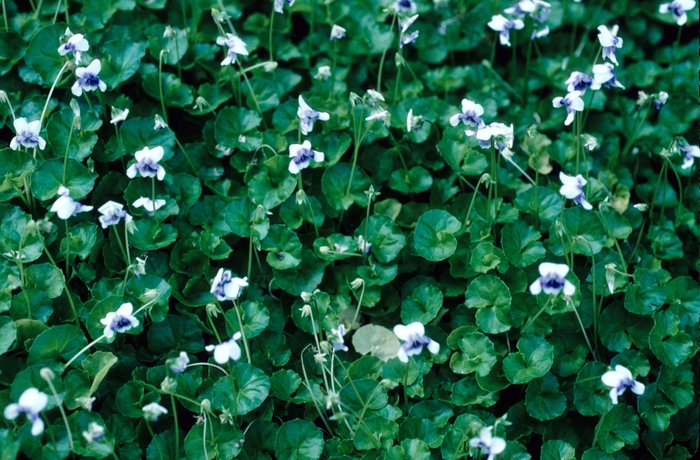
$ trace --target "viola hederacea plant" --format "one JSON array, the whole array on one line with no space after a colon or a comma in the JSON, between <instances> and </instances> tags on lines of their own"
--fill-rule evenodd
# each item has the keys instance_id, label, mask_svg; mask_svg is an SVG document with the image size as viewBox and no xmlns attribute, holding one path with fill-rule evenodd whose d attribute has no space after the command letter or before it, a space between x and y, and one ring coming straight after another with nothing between
<instances>
[{"instance_id":1,"label":"viola hederacea plant","mask_svg":"<svg viewBox=\"0 0 700 460\"><path fill-rule=\"evenodd\" d=\"M697 1L397 0L34 1L0 0L0 331L0 459L357 459L689 459L697 456L700 289L698 282L698 121Z\"/></svg>"}]
</instances>

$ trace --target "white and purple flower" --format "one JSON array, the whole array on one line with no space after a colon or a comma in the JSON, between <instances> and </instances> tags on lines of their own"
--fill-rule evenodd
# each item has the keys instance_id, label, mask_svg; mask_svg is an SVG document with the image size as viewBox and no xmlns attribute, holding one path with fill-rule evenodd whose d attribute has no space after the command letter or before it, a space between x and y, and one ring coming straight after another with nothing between
<instances>
[{"instance_id":1,"label":"white and purple flower","mask_svg":"<svg viewBox=\"0 0 700 460\"><path fill-rule=\"evenodd\" d=\"M410 109L407 116L407 132L418 131L422 127L423 123L423 116L419 115L414 115L412 109Z\"/></svg>"},{"instance_id":2,"label":"white and purple flower","mask_svg":"<svg viewBox=\"0 0 700 460\"><path fill-rule=\"evenodd\" d=\"M331 29L330 38L330 40L338 40L344 38L346 35L346 29L341 26L334 24Z\"/></svg>"},{"instance_id":3,"label":"white and purple flower","mask_svg":"<svg viewBox=\"0 0 700 460\"><path fill-rule=\"evenodd\" d=\"M154 201L149 197L141 197L135 201L132 205L136 208L142 207L150 214L154 213L155 211L159 209L166 204L166 201L162 199L157 199Z\"/></svg>"},{"instance_id":4,"label":"white and purple flower","mask_svg":"<svg viewBox=\"0 0 700 460\"><path fill-rule=\"evenodd\" d=\"M126 174L129 178L135 178L138 171L142 177L157 177L161 182L164 178L166 173L164 168L157 163L164 157L164 150L161 146L157 146L151 150L147 147L135 153L135 157L137 162L133 164L127 169Z\"/></svg>"},{"instance_id":5,"label":"white and purple flower","mask_svg":"<svg viewBox=\"0 0 700 460\"><path fill-rule=\"evenodd\" d=\"M580 204L584 209L589 210L593 209L592 205L587 201L583 192L583 186L585 186L587 182L580 173L576 177L569 176L562 172L561 171L559 176L562 183L563 184L560 189L560 194L568 199L572 199L576 204Z\"/></svg>"},{"instance_id":6,"label":"white and purple flower","mask_svg":"<svg viewBox=\"0 0 700 460\"><path fill-rule=\"evenodd\" d=\"M479 104L467 99L462 99L462 113L455 114L450 119L450 123L454 128L461 122L469 128L474 129L484 125L484 121L480 118L484 111L483 107Z\"/></svg>"},{"instance_id":7,"label":"white and purple flower","mask_svg":"<svg viewBox=\"0 0 700 460\"><path fill-rule=\"evenodd\" d=\"M524 28L524 22L520 19L509 20L502 15L494 15L488 25L493 30L499 32L499 38L501 45L510 47L511 45L509 38L510 30L513 29L519 30Z\"/></svg>"},{"instance_id":8,"label":"white and purple flower","mask_svg":"<svg viewBox=\"0 0 700 460\"><path fill-rule=\"evenodd\" d=\"M182 351L178 357L169 359L165 362L169 365L170 370L175 374L180 374L184 372L188 365L190 361L188 356L186 352Z\"/></svg>"},{"instance_id":9,"label":"white and purple flower","mask_svg":"<svg viewBox=\"0 0 700 460\"><path fill-rule=\"evenodd\" d=\"M421 322L414 322L408 325L396 325L393 330L395 335L404 342L400 347L398 351L398 355L399 360L405 363L409 363L409 357L413 355L417 355L421 353L425 345L432 354L438 353L440 349L440 344L426 336L424 326Z\"/></svg>"},{"instance_id":10,"label":"white and purple flower","mask_svg":"<svg viewBox=\"0 0 700 460\"><path fill-rule=\"evenodd\" d=\"M567 92L579 91L581 95L585 94L586 89L597 90L601 88L601 84L596 81L585 73L577 71L574 71L570 76L565 82L568 86L567 87Z\"/></svg>"},{"instance_id":11,"label":"white and purple flower","mask_svg":"<svg viewBox=\"0 0 700 460\"><path fill-rule=\"evenodd\" d=\"M41 121L38 120L28 123L26 118L22 117L19 117L14 120L13 124L16 133L15 137L11 140L10 145L11 149L17 150L21 144L26 148L34 148L38 146L42 151L45 148L46 142L39 134L41 130Z\"/></svg>"},{"instance_id":12,"label":"white and purple flower","mask_svg":"<svg viewBox=\"0 0 700 460\"><path fill-rule=\"evenodd\" d=\"M617 87L622 89L626 89L617 78L614 72L614 66L608 62L603 64L598 64L593 66L594 79L598 84L603 85L608 88L613 87Z\"/></svg>"},{"instance_id":13,"label":"white and purple flower","mask_svg":"<svg viewBox=\"0 0 700 460\"><path fill-rule=\"evenodd\" d=\"M325 156L323 152L312 150L310 141L306 140L301 144L291 144L289 147L289 157L291 158L288 170L293 174L297 174L302 170L308 167L312 158L316 162L320 162L324 161Z\"/></svg>"},{"instance_id":14,"label":"white and purple flower","mask_svg":"<svg viewBox=\"0 0 700 460\"><path fill-rule=\"evenodd\" d=\"M664 3L659 6L659 12L663 14L671 12L678 25L682 26L686 23L688 18L686 12L693 9L696 3L694 0L675 0L670 3Z\"/></svg>"},{"instance_id":15,"label":"white and purple flower","mask_svg":"<svg viewBox=\"0 0 700 460\"><path fill-rule=\"evenodd\" d=\"M409 14L415 14L416 10L416 4L411 0L396 0L393 6L393 8L396 13Z\"/></svg>"},{"instance_id":16,"label":"white and purple flower","mask_svg":"<svg viewBox=\"0 0 700 460\"><path fill-rule=\"evenodd\" d=\"M612 387L609 394L613 405L618 405L618 396L623 394L628 388L634 393L641 396L645 390L645 385L633 379L631 372L628 369L621 365L616 365L614 371L609 371L602 375L601 380L607 386Z\"/></svg>"},{"instance_id":17,"label":"white and purple flower","mask_svg":"<svg viewBox=\"0 0 700 460\"><path fill-rule=\"evenodd\" d=\"M504 10L505 13L516 16L521 19L526 15L528 15L540 23L546 22L551 13L551 4L548 3L541 0L521 0L512 7L511 7Z\"/></svg>"},{"instance_id":18,"label":"white and purple flower","mask_svg":"<svg viewBox=\"0 0 700 460\"><path fill-rule=\"evenodd\" d=\"M290 8L295 2L295 0L274 0L274 10L276 13L283 14L283 10L285 2Z\"/></svg>"},{"instance_id":19,"label":"white and purple flower","mask_svg":"<svg viewBox=\"0 0 700 460\"><path fill-rule=\"evenodd\" d=\"M662 106L666 104L667 101L669 96L667 92L661 90L658 94L654 95L653 100L654 105L657 110L660 110Z\"/></svg>"},{"instance_id":20,"label":"white and purple flower","mask_svg":"<svg viewBox=\"0 0 700 460\"><path fill-rule=\"evenodd\" d=\"M216 43L221 46L227 46L228 48L226 58L221 62L221 66L229 65L236 62L238 55L249 55L245 42L238 37L228 32L225 37L221 36L217 37Z\"/></svg>"},{"instance_id":21,"label":"white and purple flower","mask_svg":"<svg viewBox=\"0 0 700 460\"><path fill-rule=\"evenodd\" d=\"M71 86L71 91L76 97L80 97L84 91L89 92L94 91L99 88L102 92L106 91L107 87L105 83L97 76L101 70L101 63L98 59L94 59L87 67L78 67L75 71L78 80Z\"/></svg>"},{"instance_id":22,"label":"white and purple flower","mask_svg":"<svg viewBox=\"0 0 700 460\"><path fill-rule=\"evenodd\" d=\"M563 290L564 295L570 296L575 293L575 286L565 278L569 271L569 267L564 264L557 264L546 262L539 264L539 272L541 276L530 285L529 289L532 295L537 295L543 292L549 295L556 295Z\"/></svg>"},{"instance_id":23,"label":"white and purple flower","mask_svg":"<svg viewBox=\"0 0 700 460\"><path fill-rule=\"evenodd\" d=\"M348 347L344 343L344 336L347 332L344 324L339 324L338 329L332 329L332 336L330 340L334 351L348 351Z\"/></svg>"},{"instance_id":24,"label":"white and purple flower","mask_svg":"<svg viewBox=\"0 0 700 460\"><path fill-rule=\"evenodd\" d=\"M72 34L68 28L65 35L69 37L66 43L62 44L58 49L58 53L62 56L64 56L70 52L72 52L75 59L75 63L77 64L81 61L82 53L89 49L89 44L82 34Z\"/></svg>"},{"instance_id":25,"label":"white and purple flower","mask_svg":"<svg viewBox=\"0 0 700 460\"><path fill-rule=\"evenodd\" d=\"M248 286L247 277L241 278L233 277L231 271L220 268L212 282L212 284L210 292L216 296L218 300L222 301L229 300L236 300L240 295L243 288Z\"/></svg>"},{"instance_id":26,"label":"white and purple flower","mask_svg":"<svg viewBox=\"0 0 700 460\"><path fill-rule=\"evenodd\" d=\"M581 93L578 91L574 91L563 97L557 97L552 100L553 107L557 108L565 106L568 114L564 124L567 126L573 122L575 116L575 112L581 112L584 108L584 101L580 98Z\"/></svg>"},{"instance_id":27,"label":"white and purple flower","mask_svg":"<svg viewBox=\"0 0 700 460\"><path fill-rule=\"evenodd\" d=\"M681 169L687 169L691 168L694 164L695 158L700 158L700 147L693 145L688 145L686 144L679 147L680 152L684 155L684 162Z\"/></svg>"},{"instance_id":28,"label":"white and purple flower","mask_svg":"<svg viewBox=\"0 0 700 460\"><path fill-rule=\"evenodd\" d=\"M237 342L242 336L241 332L236 332L231 339L220 344L216 345L209 345L205 347L206 351L213 352L214 360L220 364L226 364L231 359L235 361L241 358L241 349Z\"/></svg>"},{"instance_id":29,"label":"white and purple flower","mask_svg":"<svg viewBox=\"0 0 700 460\"><path fill-rule=\"evenodd\" d=\"M160 415L164 415L168 413L168 410L159 404L154 402L147 405L142 408L144 419L148 421L157 421Z\"/></svg>"},{"instance_id":30,"label":"white and purple flower","mask_svg":"<svg viewBox=\"0 0 700 460\"><path fill-rule=\"evenodd\" d=\"M60 219L65 220L81 212L86 212L91 211L94 207L84 205L71 198L69 189L64 186L60 186L57 193L58 193L59 197L54 203L50 209L51 212L55 212Z\"/></svg>"},{"instance_id":31,"label":"white and purple flower","mask_svg":"<svg viewBox=\"0 0 700 460\"><path fill-rule=\"evenodd\" d=\"M298 98L299 108L298 106L297 115L300 120L300 128L303 135L307 135L312 131L315 120L328 121L330 118L329 114L325 112L320 112L313 109L307 104L301 95Z\"/></svg>"},{"instance_id":32,"label":"white and purple flower","mask_svg":"<svg viewBox=\"0 0 700 460\"><path fill-rule=\"evenodd\" d=\"M107 313L106 317L99 321L105 326L104 331L104 335L108 340L115 336L115 332L123 333L139 325L139 321L136 317L132 315L133 311L133 305L130 303L123 303L116 312L111 312Z\"/></svg>"},{"instance_id":33,"label":"white and purple flower","mask_svg":"<svg viewBox=\"0 0 700 460\"><path fill-rule=\"evenodd\" d=\"M471 130L467 130L465 131L468 136L475 135L478 142L481 148L489 148L492 143L497 150L502 151L507 148L512 150L514 139L514 132L512 124L509 126L502 123L492 122L491 124L478 127L475 131Z\"/></svg>"},{"instance_id":34,"label":"white and purple flower","mask_svg":"<svg viewBox=\"0 0 700 460\"><path fill-rule=\"evenodd\" d=\"M503 452L506 447L506 441L502 438L492 435L493 427L485 427L480 430L479 436L470 439L469 443L471 448L477 449L481 449L482 453L487 455L486 460L492 460L497 455Z\"/></svg>"},{"instance_id":35,"label":"white and purple flower","mask_svg":"<svg viewBox=\"0 0 700 460\"><path fill-rule=\"evenodd\" d=\"M40 414L46 407L48 403L48 396L37 389L32 387L25 390L21 395L17 403L9 404L4 411L4 417L9 420L14 420L22 413L26 414L28 420L32 422L31 434L36 437L43 432L45 426Z\"/></svg>"},{"instance_id":36,"label":"white and purple flower","mask_svg":"<svg viewBox=\"0 0 700 460\"><path fill-rule=\"evenodd\" d=\"M109 226L118 224L124 218L127 224L132 220L132 216L123 210L124 205L113 201L108 201L99 208L98 211L102 215L98 218L103 229L105 229Z\"/></svg>"},{"instance_id":37,"label":"white and purple flower","mask_svg":"<svg viewBox=\"0 0 700 460\"><path fill-rule=\"evenodd\" d=\"M413 44L418 37L420 32L416 30L410 33L403 33L400 35L400 39L399 44L401 48L405 45L412 44Z\"/></svg>"},{"instance_id":38,"label":"white and purple flower","mask_svg":"<svg viewBox=\"0 0 700 460\"><path fill-rule=\"evenodd\" d=\"M608 59L616 65L618 64L615 53L616 49L623 47L623 39L617 36L619 26L615 25L609 30L605 25L601 25L597 28L599 31L598 38L600 43L603 48L602 51L602 55L604 59Z\"/></svg>"}]
</instances>

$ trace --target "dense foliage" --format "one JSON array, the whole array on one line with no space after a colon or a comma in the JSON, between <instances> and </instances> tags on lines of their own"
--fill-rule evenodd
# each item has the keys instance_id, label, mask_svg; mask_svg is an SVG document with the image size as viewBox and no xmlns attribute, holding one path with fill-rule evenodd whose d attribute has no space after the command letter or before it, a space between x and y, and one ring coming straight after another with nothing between
<instances>
[{"instance_id":1,"label":"dense foliage","mask_svg":"<svg viewBox=\"0 0 700 460\"><path fill-rule=\"evenodd\" d=\"M697 8L694 1L566 0L479 1L475 0L217 0L3 0L0 24L0 382L0 458L297 459L420 459L497 458L596 459L689 458L698 448L698 186Z\"/></svg>"}]
</instances>

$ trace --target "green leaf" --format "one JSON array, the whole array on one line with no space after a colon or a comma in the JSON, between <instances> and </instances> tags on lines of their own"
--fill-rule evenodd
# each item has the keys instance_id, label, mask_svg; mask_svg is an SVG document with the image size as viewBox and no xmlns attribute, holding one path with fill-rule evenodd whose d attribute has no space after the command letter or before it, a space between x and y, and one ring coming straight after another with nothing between
<instances>
[{"instance_id":1,"label":"green leaf","mask_svg":"<svg viewBox=\"0 0 700 460\"><path fill-rule=\"evenodd\" d=\"M651 430L662 432L668 429L671 421L671 417L678 412L678 408L676 408L673 402L662 392L658 389L658 382L654 382L646 386L644 393L638 397L638 410L641 417Z\"/></svg>"},{"instance_id":2,"label":"green leaf","mask_svg":"<svg viewBox=\"0 0 700 460\"><path fill-rule=\"evenodd\" d=\"M366 409L375 410L379 410L385 407L388 402L388 396L387 391L381 382L370 379L355 379L353 385L349 383L344 386L340 391L339 395L341 400L349 409L359 413Z\"/></svg>"},{"instance_id":3,"label":"green leaf","mask_svg":"<svg viewBox=\"0 0 700 460\"><path fill-rule=\"evenodd\" d=\"M13 30L3 30L0 34L0 76L4 75L9 72L16 63L24 56L27 46L21 36Z\"/></svg>"},{"instance_id":4,"label":"green leaf","mask_svg":"<svg viewBox=\"0 0 700 460\"><path fill-rule=\"evenodd\" d=\"M164 150L164 155L163 160L170 160L173 156L173 148L175 144L175 140L168 129L154 130L154 122L152 118L135 117L131 117L121 124L120 130L123 146L128 158L145 147L154 148L160 145Z\"/></svg>"},{"instance_id":5,"label":"green leaf","mask_svg":"<svg viewBox=\"0 0 700 460\"><path fill-rule=\"evenodd\" d=\"M78 200L85 198L93 189L95 180L98 176L96 173L92 172L75 160L70 158L66 162L66 167L65 182L63 179L63 167L64 163L63 159L55 158L47 160L40 164L36 170L31 174L31 188L32 192L36 198L43 201L57 198L58 189L62 185L69 189L71 198Z\"/></svg>"},{"instance_id":6,"label":"green leaf","mask_svg":"<svg viewBox=\"0 0 700 460\"><path fill-rule=\"evenodd\" d=\"M413 239L416 250L423 257L428 260L436 262L446 259L454 253L457 247L457 240L453 234L461 228L460 222L453 216L446 211L438 210L431 210L422 215L418 220L413 235Z\"/></svg>"},{"instance_id":7,"label":"green leaf","mask_svg":"<svg viewBox=\"0 0 700 460\"><path fill-rule=\"evenodd\" d=\"M323 280L325 268L324 262L317 258L312 251L304 250L302 253L302 262L296 267L285 270L279 270L273 269L276 284L291 295L298 296L303 292L313 292Z\"/></svg>"},{"instance_id":8,"label":"green leaf","mask_svg":"<svg viewBox=\"0 0 700 460\"><path fill-rule=\"evenodd\" d=\"M389 185L392 190L398 191L404 194L415 193L421 193L430 189L433 183L433 179L429 172L424 168L420 166L415 166L408 170L402 169L396 170L390 175Z\"/></svg>"},{"instance_id":9,"label":"green leaf","mask_svg":"<svg viewBox=\"0 0 700 460\"><path fill-rule=\"evenodd\" d=\"M215 135L216 141L224 147L246 151L253 151L260 145L251 144L252 140L247 139L247 134L261 124L262 120L257 112L237 107L226 107L218 113L215 124Z\"/></svg>"},{"instance_id":10,"label":"green leaf","mask_svg":"<svg viewBox=\"0 0 700 460\"><path fill-rule=\"evenodd\" d=\"M543 376L548 372L553 363L554 347L547 342L544 338L532 336L519 339L517 345L518 353L510 353L504 360L503 366L506 377L511 383L518 384L522 384Z\"/></svg>"},{"instance_id":11,"label":"green leaf","mask_svg":"<svg viewBox=\"0 0 700 460\"><path fill-rule=\"evenodd\" d=\"M469 148L468 144L464 142L444 139L437 144L438 151L447 162L450 167L456 172L460 174L473 175L478 175L484 172L488 165L486 158L483 154L475 150Z\"/></svg>"},{"instance_id":12,"label":"green leaf","mask_svg":"<svg viewBox=\"0 0 700 460\"><path fill-rule=\"evenodd\" d=\"M288 171L289 159L282 155L277 155L264 162L264 168L253 177L248 184L248 194L251 200L255 203L263 205L268 211L280 205L291 196L297 185L297 178Z\"/></svg>"},{"instance_id":13,"label":"green leaf","mask_svg":"<svg viewBox=\"0 0 700 460\"><path fill-rule=\"evenodd\" d=\"M467 374L475 372L480 376L485 376L490 373L497 360L493 342L484 334L477 332L467 334L459 340L459 347L461 351L453 354L450 361L450 367L456 374Z\"/></svg>"},{"instance_id":14,"label":"green leaf","mask_svg":"<svg viewBox=\"0 0 700 460\"><path fill-rule=\"evenodd\" d=\"M49 329L41 333L34 341L29 350L29 355L27 361L28 364L41 363L47 365L53 364L52 361L60 359L66 361L74 357L83 347L87 345L87 340L81 330L72 325L60 325L58 326L53 326ZM84 358L82 356L75 361L79 361Z\"/></svg>"},{"instance_id":15,"label":"green leaf","mask_svg":"<svg viewBox=\"0 0 700 460\"><path fill-rule=\"evenodd\" d=\"M12 346L14 344L17 337L17 330L15 322L11 318L4 316L0 316L0 356L6 353Z\"/></svg>"},{"instance_id":16,"label":"green leaf","mask_svg":"<svg viewBox=\"0 0 700 460\"><path fill-rule=\"evenodd\" d=\"M517 194L514 203L515 207L520 211L532 214L537 214L542 223L549 226L558 218L561 212L563 204L561 197L555 191L545 187L540 186L536 188L531 188L522 193ZM560 240L556 239L556 244L561 244ZM558 235L554 233L551 235Z\"/></svg>"},{"instance_id":17,"label":"green leaf","mask_svg":"<svg viewBox=\"0 0 700 460\"><path fill-rule=\"evenodd\" d=\"M565 411L567 406L566 396L559 390L559 384L555 376L550 371L542 378L533 380L528 384L526 392L525 401L526 410L533 418L543 421L547 421L555 419L562 415Z\"/></svg>"},{"instance_id":18,"label":"green leaf","mask_svg":"<svg viewBox=\"0 0 700 460\"><path fill-rule=\"evenodd\" d=\"M677 329L680 321L676 315L669 311L658 311L653 314L654 325L649 334L649 345L652 351L662 363L671 366L677 366L684 362L690 355L693 349L693 342L688 334L682 330Z\"/></svg>"},{"instance_id":19,"label":"green leaf","mask_svg":"<svg viewBox=\"0 0 700 460\"><path fill-rule=\"evenodd\" d=\"M662 365L658 378L658 387L674 404L676 408L681 409L691 404L693 400L695 392L693 386L694 372L690 365L687 363L680 366L672 366Z\"/></svg>"},{"instance_id":20,"label":"green leaf","mask_svg":"<svg viewBox=\"0 0 700 460\"><path fill-rule=\"evenodd\" d=\"M269 252L266 258L268 263L273 269L284 270L298 266L301 262L302 256L302 245L296 233L290 230L285 225L272 225L266 237L261 242L262 249Z\"/></svg>"},{"instance_id":21,"label":"green leaf","mask_svg":"<svg viewBox=\"0 0 700 460\"><path fill-rule=\"evenodd\" d=\"M40 77L44 86L51 86L58 75L59 71L69 57L61 57L56 50L62 44L60 39L68 26L64 23L57 23L55 24L46 26L37 31L32 37L24 57L25 60Z\"/></svg>"},{"instance_id":22,"label":"green leaf","mask_svg":"<svg viewBox=\"0 0 700 460\"><path fill-rule=\"evenodd\" d=\"M469 308L474 308L479 309L476 314L476 320L477 324L481 330L487 333L499 333L504 332L510 329L512 325L512 320L510 311L510 307L512 298L508 288L504 282L496 276L490 275L482 275L470 283L466 292L466 300L465 305Z\"/></svg>"},{"instance_id":23,"label":"green leaf","mask_svg":"<svg viewBox=\"0 0 700 460\"><path fill-rule=\"evenodd\" d=\"M697 325L700 318L700 288L697 282L689 277L684 276L673 280L665 286L666 302L670 305L669 310L678 316L682 327L689 325L693 326Z\"/></svg>"},{"instance_id":24,"label":"green leaf","mask_svg":"<svg viewBox=\"0 0 700 460\"><path fill-rule=\"evenodd\" d=\"M352 343L356 352L362 355L370 354L386 361L396 356L400 346L400 342L393 332L385 327L379 325L367 324L359 328L352 336Z\"/></svg>"},{"instance_id":25,"label":"green leaf","mask_svg":"<svg viewBox=\"0 0 700 460\"><path fill-rule=\"evenodd\" d=\"M190 86L182 82L176 75L169 73L162 73L159 84L157 72L151 72L146 75L143 81L143 87L146 93L155 99L160 100L162 90L162 99L166 106L175 107L183 107L192 105L194 101L194 89Z\"/></svg>"},{"instance_id":26,"label":"green leaf","mask_svg":"<svg viewBox=\"0 0 700 460\"><path fill-rule=\"evenodd\" d=\"M476 272L485 273L499 266L503 262L505 266L505 253L491 243L487 242L481 242L472 250L471 255L470 264ZM502 265L499 270L503 269Z\"/></svg>"},{"instance_id":27,"label":"green leaf","mask_svg":"<svg viewBox=\"0 0 700 460\"><path fill-rule=\"evenodd\" d=\"M599 330L601 341L605 347L612 351L620 352L630 348L635 342L640 346L644 346L647 341L648 334L652 327L651 320L648 316L637 315L629 313L622 307L621 302L614 302L606 307L600 318L599 326Z\"/></svg>"},{"instance_id":28,"label":"green leaf","mask_svg":"<svg viewBox=\"0 0 700 460\"><path fill-rule=\"evenodd\" d=\"M214 407L220 410L226 409L233 413L240 415L247 414L261 405L268 396L270 388L270 379L263 371L247 363L239 363L234 366L231 374L232 378L225 376L221 378L214 384L213 391L213 398L212 403Z\"/></svg>"},{"instance_id":29,"label":"green leaf","mask_svg":"<svg viewBox=\"0 0 700 460\"><path fill-rule=\"evenodd\" d=\"M403 233L396 223L387 216L379 215L372 215L368 219L363 220L357 228L355 232L355 237L363 236L371 244L370 250L380 262L387 263L392 261L397 258L406 243L406 239Z\"/></svg>"},{"instance_id":30,"label":"green leaf","mask_svg":"<svg viewBox=\"0 0 700 460\"><path fill-rule=\"evenodd\" d=\"M501 235L501 244L506 258L514 265L521 268L526 267L545 257L546 252L539 240L542 235L533 228L522 221L517 221L511 224L507 224L503 227Z\"/></svg>"},{"instance_id":31,"label":"green leaf","mask_svg":"<svg viewBox=\"0 0 700 460\"><path fill-rule=\"evenodd\" d=\"M604 452L611 453L621 450L624 446L633 444L638 440L639 430L639 418L631 407L621 404L614 407L602 417L596 428L598 442L601 448Z\"/></svg>"},{"instance_id":32,"label":"green leaf","mask_svg":"<svg viewBox=\"0 0 700 460\"><path fill-rule=\"evenodd\" d=\"M561 440L547 440L542 446L540 458L542 460L574 460L576 457L576 452L573 446Z\"/></svg>"},{"instance_id":33,"label":"green leaf","mask_svg":"<svg viewBox=\"0 0 700 460\"><path fill-rule=\"evenodd\" d=\"M135 233L130 236L129 241L136 248L146 251L150 251L167 247L176 241L178 235L176 230L171 224L157 223L151 219L134 220L136 229Z\"/></svg>"},{"instance_id":34,"label":"green leaf","mask_svg":"<svg viewBox=\"0 0 700 460\"><path fill-rule=\"evenodd\" d=\"M430 284L423 284L415 289L410 297L403 301L401 307L401 318L405 324L416 322L420 322L426 324L433 320L437 315L443 303L443 295L439 288Z\"/></svg>"},{"instance_id":35,"label":"green leaf","mask_svg":"<svg viewBox=\"0 0 700 460\"><path fill-rule=\"evenodd\" d=\"M268 326L270 319L270 314L267 308L261 302L255 301L245 301L239 305L245 334L248 339L256 337L262 333ZM238 319L235 310L231 309L225 314L229 317L230 321L227 325L227 333L232 336L236 332L240 330L238 323ZM228 326L230 324L233 325L232 331Z\"/></svg>"},{"instance_id":36,"label":"green leaf","mask_svg":"<svg viewBox=\"0 0 700 460\"><path fill-rule=\"evenodd\" d=\"M26 269L27 285L35 288L46 293L52 299L60 296L63 291L64 274L57 268L49 263L33 264Z\"/></svg>"},{"instance_id":37,"label":"green leaf","mask_svg":"<svg viewBox=\"0 0 700 460\"><path fill-rule=\"evenodd\" d=\"M195 321L187 317L183 316L167 315L163 321L152 324L148 332L148 343L151 350L155 353L160 354L164 354L174 350L182 350L191 353L196 353L201 352L204 348L204 341L202 337L202 332Z\"/></svg>"},{"instance_id":38,"label":"green leaf","mask_svg":"<svg viewBox=\"0 0 700 460\"><path fill-rule=\"evenodd\" d=\"M274 447L276 458L280 460L315 460L319 459L322 453L324 444L323 434L313 423L295 418L294 420L283 423L279 429L275 438Z\"/></svg>"},{"instance_id":39,"label":"green leaf","mask_svg":"<svg viewBox=\"0 0 700 460\"><path fill-rule=\"evenodd\" d=\"M594 213L586 210L579 206L565 209L562 218L562 223L568 237L563 239L564 251L589 256L594 255L600 252L607 239L607 235L604 227L598 216ZM550 245L560 245L563 243L557 232L553 225L550 231ZM555 255L563 255L561 245L554 251Z\"/></svg>"},{"instance_id":40,"label":"green leaf","mask_svg":"<svg viewBox=\"0 0 700 460\"><path fill-rule=\"evenodd\" d=\"M637 268L634 274L635 283L629 286L625 294L624 306L629 312L641 315L650 315L664 304L666 300L666 295L664 289L660 284L659 273L643 268Z\"/></svg>"},{"instance_id":41,"label":"green leaf","mask_svg":"<svg viewBox=\"0 0 700 460\"><path fill-rule=\"evenodd\" d=\"M82 367L93 379L92 383L89 390L88 397L92 395L97 390L109 371L118 361L117 356L108 352L98 351L85 358L82 362Z\"/></svg>"},{"instance_id":42,"label":"green leaf","mask_svg":"<svg viewBox=\"0 0 700 460\"><path fill-rule=\"evenodd\" d=\"M365 193L372 184L370 179L364 171L356 166L354 169L354 174L352 165L347 163L338 163L324 170L321 183L323 191L331 207L337 211L348 210L353 203L357 203L361 207L367 207L367 196ZM349 191L347 185L350 184ZM351 177L352 172L352 182L350 181Z\"/></svg>"},{"instance_id":43,"label":"green leaf","mask_svg":"<svg viewBox=\"0 0 700 460\"><path fill-rule=\"evenodd\" d=\"M102 62L102 69L99 77L105 82L110 89L116 88L121 84L129 79L137 72L142 59L145 55L146 51L146 45L141 42L133 42L127 38L121 37L107 42L101 46L102 51L105 58Z\"/></svg>"},{"instance_id":44,"label":"green leaf","mask_svg":"<svg viewBox=\"0 0 700 460\"><path fill-rule=\"evenodd\" d=\"M174 433L170 430L157 434L152 440L148 446L146 452L146 460L168 460L176 457L175 449L176 450Z\"/></svg>"},{"instance_id":45,"label":"green leaf","mask_svg":"<svg viewBox=\"0 0 700 460\"><path fill-rule=\"evenodd\" d=\"M399 427L397 423L380 416L369 417L363 422L367 429L359 429L356 433L354 440L354 446L360 451L383 448L387 449L391 447L398 435Z\"/></svg>"}]
</instances>

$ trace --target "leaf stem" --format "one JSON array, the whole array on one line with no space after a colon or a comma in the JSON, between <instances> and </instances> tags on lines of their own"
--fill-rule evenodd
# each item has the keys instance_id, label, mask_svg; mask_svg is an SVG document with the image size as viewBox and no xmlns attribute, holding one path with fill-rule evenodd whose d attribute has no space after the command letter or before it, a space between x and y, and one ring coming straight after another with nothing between
<instances>
[{"instance_id":1,"label":"leaf stem","mask_svg":"<svg viewBox=\"0 0 700 460\"><path fill-rule=\"evenodd\" d=\"M248 342L244 328L242 317L240 310L235 300L232 300L235 312L237 316L240 331L241 331L243 342L247 357L248 364L252 364L252 357L250 351Z\"/></svg>"},{"instance_id":2,"label":"leaf stem","mask_svg":"<svg viewBox=\"0 0 700 460\"><path fill-rule=\"evenodd\" d=\"M381 86L383 69L386 56L387 52L393 41L392 38L393 38L392 34L397 18L397 14L393 14L392 22L390 28L389 35L389 39L382 54L380 61L379 68L378 78L377 83L376 90L380 92L382 91Z\"/></svg>"},{"instance_id":3,"label":"leaf stem","mask_svg":"<svg viewBox=\"0 0 700 460\"><path fill-rule=\"evenodd\" d=\"M43 368L40 373L41 377L45 380L50 388L53 395L56 401L66 428L67 435L71 451L75 450L74 449L74 445L72 435L66 414L60 399L58 395L54 385L51 376L55 374L48 368Z\"/></svg>"}]
</instances>

